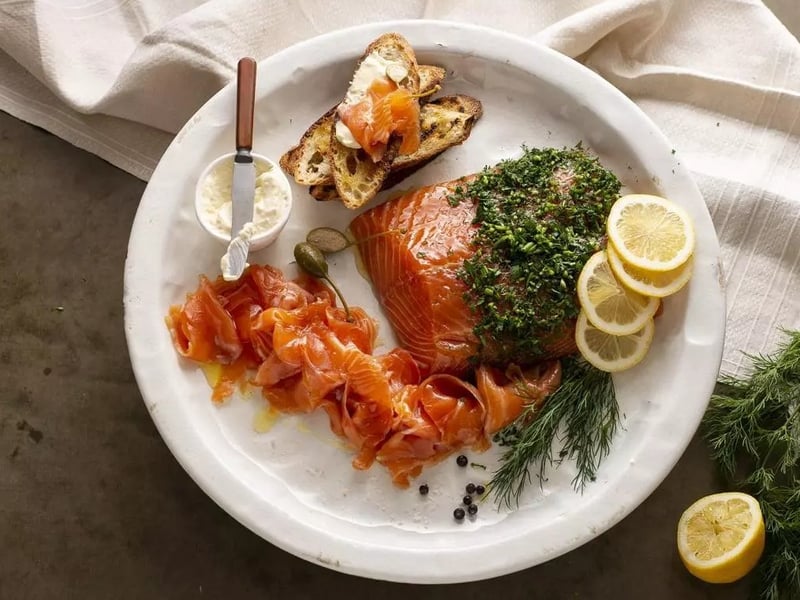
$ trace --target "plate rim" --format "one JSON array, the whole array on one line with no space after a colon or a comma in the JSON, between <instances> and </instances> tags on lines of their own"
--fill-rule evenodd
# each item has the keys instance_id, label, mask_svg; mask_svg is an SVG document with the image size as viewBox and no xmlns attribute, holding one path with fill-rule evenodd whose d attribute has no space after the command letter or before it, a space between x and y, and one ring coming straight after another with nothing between
<instances>
[{"instance_id":1,"label":"plate rim","mask_svg":"<svg viewBox=\"0 0 800 600\"><path fill-rule=\"evenodd\" d=\"M192 116L174 138L160 160L142 196L131 231L125 263L123 297L126 340L137 385L159 433L176 460L201 489L227 513L262 538L284 550L319 565L350 574L392 581L420 583L452 583L479 580L515 572L557 557L593 539L626 517L658 487L684 453L698 427L708 401L687 420L684 414L681 442L669 447L669 459L659 462L658 476L640 474L633 489L619 490L630 492L634 500L605 519L594 519L594 524L585 528L586 532L553 549L533 555L519 544L509 544L514 551L501 566L494 561L482 561L473 547L466 550L474 558L457 562L444 560L426 561L417 556L418 568L412 572L395 570L392 565L403 563L394 548L379 548L334 538L325 531L312 530L329 543L324 551L310 551L310 546L317 548L325 545L288 540L287 533L297 532L275 518L265 520L256 508L246 503L231 503L229 496L218 489L220 479L229 477L230 473L209 473L193 453L192 432L170 423L158 404L148 400L154 393L145 365L152 358L135 334L141 306L137 301L134 271L143 253L142 244L135 243L147 229L148 212L155 203L154 188L180 140L195 126L198 117L234 86L232 81L216 93ZM668 139L637 105L591 69L531 39L484 26L451 21L421 19L384 21L335 30L294 44L259 62L261 72L269 72L271 65L281 63L318 46L336 48L334 55L339 56L362 50L357 39L395 30L411 37L430 37L467 34L488 36L514 46L522 46L565 69L566 74L579 73L578 79L589 83L589 88L601 90L624 110L625 115L642 125L660 146L669 147ZM720 282L719 292L723 302L720 333L705 350L714 352L717 373L721 364L724 335L724 289ZM678 164L676 170L699 202L706 207L700 191L687 169ZM713 234L713 253L716 260L720 260L719 242ZM434 553L450 556L450 550L434 549ZM713 232L710 216L705 207L704 217ZM706 396L710 397L714 384L709 382ZM449 569L446 573L439 570L445 563ZM232 482L244 487L241 482L233 478ZM532 69L523 67L527 72L537 74ZM203 447L203 453L214 456ZM479 547L478 554L487 550Z\"/></svg>"}]
</instances>

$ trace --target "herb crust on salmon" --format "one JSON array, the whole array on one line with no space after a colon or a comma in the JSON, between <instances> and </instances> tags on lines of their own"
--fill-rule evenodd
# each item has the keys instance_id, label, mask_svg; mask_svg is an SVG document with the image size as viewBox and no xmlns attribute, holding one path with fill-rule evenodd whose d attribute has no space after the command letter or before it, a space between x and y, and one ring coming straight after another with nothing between
<instances>
[{"instance_id":1,"label":"herb crust on salmon","mask_svg":"<svg viewBox=\"0 0 800 600\"><path fill-rule=\"evenodd\" d=\"M574 284L586 259L602 245L606 214L621 190L618 179L582 149L525 149L521 158L504 161L473 176L427 187L389 201L358 216L350 226L372 284L401 344L429 371L464 375L478 362L530 364L545 358L574 354L573 326L579 311Z\"/></svg>"}]
</instances>

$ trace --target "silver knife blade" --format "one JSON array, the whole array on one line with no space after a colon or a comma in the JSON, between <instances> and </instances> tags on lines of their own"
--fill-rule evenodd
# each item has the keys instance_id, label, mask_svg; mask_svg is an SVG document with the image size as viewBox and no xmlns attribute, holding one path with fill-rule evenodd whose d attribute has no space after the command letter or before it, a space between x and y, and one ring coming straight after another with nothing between
<instances>
[{"instance_id":1,"label":"silver knife blade","mask_svg":"<svg viewBox=\"0 0 800 600\"><path fill-rule=\"evenodd\" d=\"M238 236L246 224L252 221L254 208L255 181L256 177L254 164L248 151L239 151L236 156L233 168L231 238L226 255L223 259L228 263L223 270L223 275L226 280L237 280L246 267L246 262L249 250L249 239L240 239Z\"/></svg>"},{"instance_id":2,"label":"silver knife blade","mask_svg":"<svg viewBox=\"0 0 800 600\"><path fill-rule=\"evenodd\" d=\"M256 178L255 166L249 153L239 151L234 159L232 189L232 213L231 240L237 236L246 223L252 221Z\"/></svg>"}]
</instances>

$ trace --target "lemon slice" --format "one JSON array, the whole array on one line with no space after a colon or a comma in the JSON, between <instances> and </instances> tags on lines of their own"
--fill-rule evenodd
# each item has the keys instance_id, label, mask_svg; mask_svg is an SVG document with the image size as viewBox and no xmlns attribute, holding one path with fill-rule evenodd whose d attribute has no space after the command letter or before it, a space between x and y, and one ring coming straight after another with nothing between
<instances>
[{"instance_id":1,"label":"lemon slice","mask_svg":"<svg viewBox=\"0 0 800 600\"><path fill-rule=\"evenodd\" d=\"M576 344L581 354L587 362L599 369L608 372L616 372L628 369L638 364L646 355L652 342L655 329L653 319L649 319L641 330L632 334L623 336L610 335L594 327L588 319L586 313L582 310L579 315L576 326Z\"/></svg>"},{"instance_id":2,"label":"lemon slice","mask_svg":"<svg viewBox=\"0 0 800 600\"><path fill-rule=\"evenodd\" d=\"M642 329L647 321L652 318L658 308L659 301L627 289L618 281L611 269L604 250L594 254L583 267L577 282L577 292L582 307L591 323L598 329L612 335L626 335L634 333Z\"/></svg>"},{"instance_id":3,"label":"lemon slice","mask_svg":"<svg viewBox=\"0 0 800 600\"><path fill-rule=\"evenodd\" d=\"M673 271L646 271L632 266L624 262L614 248L612 243L609 243L606 250L607 258L613 272L617 279L627 288L642 295L660 298L675 294L686 285L692 276L693 258L691 257L682 265Z\"/></svg>"},{"instance_id":4,"label":"lemon slice","mask_svg":"<svg viewBox=\"0 0 800 600\"><path fill-rule=\"evenodd\" d=\"M709 495L695 502L683 513L678 524L677 537L678 550L682 561L690 573L702 580L711 583L727 583L735 581L747 574L756 564L761 556L765 543L765 529L760 507L756 499L744 493L731 492Z\"/></svg>"},{"instance_id":5,"label":"lemon slice","mask_svg":"<svg viewBox=\"0 0 800 600\"><path fill-rule=\"evenodd\" d=\"M693 253L695 244L694 230L689 216L682 208L666 199L657 196L641 194L625 195L617 200L611 208L607 222L607 231L609 238L622 259L632 266L649 271L672 271L684 264Z\"/></svg>"}]
</instances>

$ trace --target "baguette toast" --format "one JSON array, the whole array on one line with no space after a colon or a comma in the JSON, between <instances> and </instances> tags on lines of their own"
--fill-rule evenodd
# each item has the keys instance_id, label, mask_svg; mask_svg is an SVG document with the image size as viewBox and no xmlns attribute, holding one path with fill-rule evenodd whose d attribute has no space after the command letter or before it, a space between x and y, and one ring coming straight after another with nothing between
<instances>
[{"instance_id":1,"label":"baguette toast","mask_svg":"<svg viewBox=\"0 0 800 600\"><path fill-rule=\"evenodd\" d=\"M333 184L333 178L327 156L329 150L335 112L338 105L330 109L309 127L303 135L298 145L283 154L280 160L280 166L295 179L298 184L308 186ZM430 94L435 93L440 87L446 73L444 69L438 66L425 65L419 66L420 94L427 94L419 99L421 103L430 98Z\"/></svg>"},{"instance_id":2,"label":"baguette toast","mask_svg":"<svg viewBox=\"0 0 800 600\"><path fill-rule=\"evenodd\" d=\"M462 143L470 136L473 125L482 115L481 102L468 96L456 95L431 100L431 95L439 90L446 75L444 68L417 64L413 50L403 36L388 32L372 42L359 60L344 100L324 114L307 129L298 143L281 157L280 166L300 184L309 187L310 196L318 200L340 200L350 209L358 208L373 198L380 191L391 187L429 163L448 148Z\"/></svg>"},{"instance_id":3,"label":"baguette toast","mask_svg":"<svg viewBox=\"0 0 800 600\"><path fill-rule=\"evenodd\" d=\"M421 110L421 143L419 149L412 154L397 156L391 164L390 173L383 183L380 189L389 189L427 164L447 149L460 144L468 138L474 124L482 115L482 105L477 99L463 95L454 95L439 98L424 105ZM329 178L327 182L312 185L308 193L317 200L333 200L338 198L336 187L331 185Z\"/></svg>"}]
</instances>

